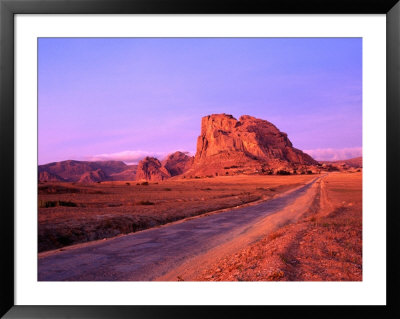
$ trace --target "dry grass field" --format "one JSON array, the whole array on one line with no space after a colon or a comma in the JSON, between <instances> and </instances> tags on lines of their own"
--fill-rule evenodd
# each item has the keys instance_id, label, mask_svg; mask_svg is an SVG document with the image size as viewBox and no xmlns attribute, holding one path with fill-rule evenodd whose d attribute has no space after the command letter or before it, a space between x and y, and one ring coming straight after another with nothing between
<instances>
[{"instance_id":1,"label":"dry grass field","mask_svg":"<svg viewBox=\"0 0 400 319\"><path fill-rule=\"evenodd\" d=\"M39 252L60 248L69 245L112 237L149 228L190 217L222 209L234 207L261 200L266 200L288 190L301 185L313 179L316 175L297 175L285 176L263 175L243 175L239 176L224 176L211 178L191 179L171 179L157 183L117 182L104 182L84 185L76 183L42 182L38 184L38 238Z\"/></svg>"},{"instance_id":2,"label":"dry grass field","mask_svg":"<svg viewBox=\"0 0 400 319\"><path fill-rule=\"evenodd\" d=\"M319 194L316 198L310 210L302 219L295 223L287 225L266 236L260 241L232 255L216 261L214 265L205 270L201 276L194 280L207 281L362 281L362 173L332 173L321 181Z\"/></svg>"}]
</instances>

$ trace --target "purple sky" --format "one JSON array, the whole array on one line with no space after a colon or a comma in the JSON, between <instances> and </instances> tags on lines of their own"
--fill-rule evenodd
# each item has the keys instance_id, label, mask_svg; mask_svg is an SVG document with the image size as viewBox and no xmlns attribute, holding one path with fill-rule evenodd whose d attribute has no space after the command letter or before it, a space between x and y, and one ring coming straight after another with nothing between
<instances>
[{"instance_id":1,"label":"purple sky","mask_svg":"<svg viewBox=\"0 0 400 319\"><path fill-rule=\"evenodd\" d=\"M111 159L134 163L147 155L154 155L161 159L165 154L178 150L195 153L197 137L200 133L200 117L214 113L229 113L237 118L245 114L268 120L287 134L295 147L306 151L316 159L332 160L360 156L362 144L362 38L120 38L39 38L39 164L70 159L82 160Z\"/></svg>"}]
</instances>

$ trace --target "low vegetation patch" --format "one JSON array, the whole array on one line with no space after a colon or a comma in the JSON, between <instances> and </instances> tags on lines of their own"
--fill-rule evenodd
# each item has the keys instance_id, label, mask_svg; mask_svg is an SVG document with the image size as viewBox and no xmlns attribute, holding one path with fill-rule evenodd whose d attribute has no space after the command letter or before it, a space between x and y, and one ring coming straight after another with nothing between
<instances>
[{"instance_id":1,"label":"low vegetation patch","mask_svg":"<svg viewBox=\"0 0 400 319\"><path fill-rule=\"evenodd\" d=\"M230 169L239 168L239 166L235 165L230 166L224 167L224 169Z\"/></svg>"},{"instance_id":2,"label":"low vegetation patch","mask_svg":"<svg viewBox=\"0 0 400 319\"><path fill-rule=\"evenodd\" d=\"M144 200L140 201L137 203L140 205L155 205L155 203L147 200L143 201Z\"/></svg>"},{"instance_id":3,"label":"low vegetation patch","mask_svg":"<svg viewBox=\"0 0 400 319\"><path fill-rule=\"evenodd\" d=\"M285 275L283 271L279 270L281 271L276 271L269 275L268 278L269 280L274 281L279 281L279 280L284 278Z\"/></svg>"},{"instance_id":4,"label":"low vegetation patch","mask_svg":"<svg viewBox=\"0 0 400 319\"><path fill-rule=\"evenodd\" d=\"M81 191L80 189L72 187L67 187L56 185L47 185L43 186L39 186L38 188L39 194L54 194L73 193L80 193Z\"/></svg>"},{"instance_id":5,"label":"low vegetation patch","mask_svg":"<svg viewBox=\"0 0 400 319\"><path fill-rule=\"evenodd\" d=\"M38 187L38 193L41 194L104 194L104 192L100 190L95 190L88 188L83 188L69 187L58 185L44 185Z\"/></svg>"},{"instance_id":6,"label":"low vegetation patch","mask_svg":"<svg viewBox=\"0 0 400 319\"><path fill-rule=\"evenodd\" d=\"M122 203L112 203L107 205L109 206L107 207L121 207L122 205Z\"/></svg>"},{"instance_id":7,"label":"low vegetation patch","mask_svg":"<svg viewBox=\"0 0 400 319\"><path fill-rule=\"evenodd\" d=\"M279 254L279 257L284 264L288 264L289 262L288 258L283 254Z\"/></svg>"},{"instance_id":8,"label":"low vegetation patch","mask_svg":"<svg viewBox=\"0 0 400 319\"><path fill-rule=\"evenodd\" d=\"M76 207L79 205L75 203L68 201L47 201L39 200L39 207L41 208L45 208L61 206L72 207Z\"/></svg>"},{"instance_id":9,"label":"low vegetation patch","mask_svg":"<svg viewBox=\"0 0 400 319\"><path fill-rule=\"evenodd\" d=\"M284 170L278 170L276 174L279 175L290 175L292 174L288 171Z\"/></svg>"}]
</instances>

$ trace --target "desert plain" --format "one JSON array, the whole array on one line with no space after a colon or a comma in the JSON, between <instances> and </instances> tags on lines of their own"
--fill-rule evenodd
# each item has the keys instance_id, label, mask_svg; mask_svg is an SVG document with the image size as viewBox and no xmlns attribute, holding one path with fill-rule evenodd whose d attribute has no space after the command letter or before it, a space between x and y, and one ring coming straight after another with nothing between
<instances>
[{"instance_id":1,"label":"desert plain","mask_svg":"<svg viewBox=\"0 0 400 319\"><path fill-rule=\"evenodd\" d=\"M125 234L161 225L186 218L224 209L232 208L257 201L270 199L281 193L301 185L305 182L312 179L313 175L281 176L255 176L224 176L212 178L167 180L158 182L104 182L85 185L74 183L43 183L39 185L39 252L54 249L73 244L113 237L121 234Z\"/></svg>"},{"instance_id":2,"label":"desert plain","mask_svg":"<svg viewBox=\"0 0 400 319\"><path fill-rule=\"evenodd\" d=\"M214 114L203 117L195 156L177 150L161 160L154 157L145 157L136 166L114 161L62 161L39 166L38 201L38 279L45 281L73 280L131 281L362 281L362 157L332 162L319 162L293 146L287 135L270 122L245 115L237 119L227 114Z\"/></svg>"}]
</instances>

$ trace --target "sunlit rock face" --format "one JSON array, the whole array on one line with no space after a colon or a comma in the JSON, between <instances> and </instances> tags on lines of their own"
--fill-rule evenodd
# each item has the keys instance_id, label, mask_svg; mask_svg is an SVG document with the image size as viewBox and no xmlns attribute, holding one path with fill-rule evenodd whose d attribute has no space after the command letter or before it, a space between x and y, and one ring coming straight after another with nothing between
<instances>
[{"instance_id":1,"label":"sunlit rock face","mask_svg":"<svg viewBox=\"0 0 400 319\"><path fill-rule=\"evenodd\" d=\"M164 168L168 171L171 176L175 176L183 174L186 171L190 168L193 163L193 157L184 152L183 152L178 151L168 155L161 163Z\"/></svg>"},{"instance_id":2,"label":"sunlit rock face","mask_svg":"<svg viewBox=\"0 0 400 319\"><path fill-rule=\"evenodd\" d=\"M217 174L232 167L237 168L243 168L244 171L257 171L262 168L275 169L291 167L298 165L316 165L318 163L308 155L301 151L293 147L286 133L282 132L274 125L270 122L247 115L241 116L238 120L231 115L225 114L213 114L202 118L201 127L201 133L197 141L197 149L192 170L192 173L200 172L205 173L211 173L213 170Z\"/></svg>"},{"instance_id":3,"label":"sunlit rock face","mask_svg":"<svg viewBox=\"0 0 400 319\"><path fill-rule=\"evenodd\" d=\"M136 177L137 180L156 181L161 181L172 177L165 167L163 167L161 163L157 158L151 157L147 157L140 161L137 168Z\"/></svg>"}]
</instances>

